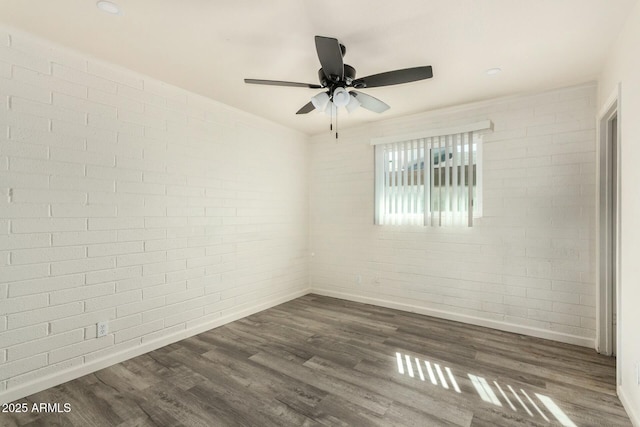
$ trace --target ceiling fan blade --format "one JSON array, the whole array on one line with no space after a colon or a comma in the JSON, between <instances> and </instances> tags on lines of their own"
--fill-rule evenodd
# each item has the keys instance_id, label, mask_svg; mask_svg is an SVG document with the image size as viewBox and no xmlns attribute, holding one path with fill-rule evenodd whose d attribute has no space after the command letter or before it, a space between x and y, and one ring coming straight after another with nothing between
<instances>
[{"instance_id":1,"label":"ceiling fan blade","mask_svg":"<svg viewBox=\"0 0 640 427\"><path fill-rule=\"evenodd\" d=\"M244 79L244 82L250 84L254 84L269 85L280 86L299 87L317 89L322 88L322 86L315 84L303 83L283 81L268 80L252 79Z\"/></svg>"},{"instance_id":2,"label":"ceiling fan blade","mask_svg":"<svg viewBox=\"0 0 640 427\"><path fill-rule=\"evenodd\" d=\"M352 84L353 87L361 88L366 87L377 87L400 84L432 78L433 74L431 66L420 66L422 67L417 67L391 71L364 77L354 80Z\"/></svg>"},{"instance_id":3,"label":"ceiling fan blade","mask_svg":"<svg viewBox=\"0 0 640 427\"><path fill-rule=\"evenodd\" d=\"M314 110L315 108L311 101L310 102L306 104L295 113L297 114L306 114Z\"/></svg>"},{"instance_id":4,"label":"ceiling fan blade","mask_svg":"<svg viewBox=\"0 0 640 427\"><path fill-rule=\"evenodd\" d=\"M355 97L362 107L369 110L377 113L381 113L389 109L391 107L379 99L358 91L353 90L349 93Z\"/></svg>"},{"instance_id":5,"label":"ceiling fan blade","mask_svg":"<svg viewBox=\"0 0 640 427\"><path fill-rule=\"evenodd\" d=\"M342 52L340 45L337 39L320 36L315 36L316 51L324 73L329 80L336 81L342 80L344 75L344 66Z\"/></svg>"}]
</instances>

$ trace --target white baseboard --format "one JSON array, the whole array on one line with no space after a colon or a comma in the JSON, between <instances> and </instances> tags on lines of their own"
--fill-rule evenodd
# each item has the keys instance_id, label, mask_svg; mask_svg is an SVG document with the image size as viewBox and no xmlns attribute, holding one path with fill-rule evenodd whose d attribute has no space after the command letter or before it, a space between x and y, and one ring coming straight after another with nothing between
<instances>
[{"instance_id":1,"label":"white baseboard","mask_svg":"<svg viewBox=\"0 0 640 427\"><path fill-rule=\"evenodd\" d=\"M595 347L595 340L593 339L521 325L487 319L441 310L432 309L383 299L374 298L328 290L314 288L311 293L342 299L411 312L454 321L510 332L576 345L593 348Z\"/></svg>"},{"instance_id":2,"label":"white baseboard","mask_svg":"<svg viewBox=\"0 0 640 427\"><path fill-rule=\"evenodd\" d=\"M248 308L214 320L208 323L174 333L142 344L134 348L113 354L55 373L21 385L15 388L6 390L0 393L0 404L10 402L69 381L132 358L149 352L159 348L248 316L310 293L310 289L305 289L283 296L274 298Z\"/></svg>"},{"instance_id":3,"label":"white baseboard","mask_svg":"<svg viewBox=\"0 0 640 427\"><path fill-rule=\"evenodd\" d=\"M631 400L628 399L626 395L622 386L617 386L617 392L618 396L630 419L634 427L640 427L640 415L637 411L632 404Z\"/></svg>"}]
</instances>

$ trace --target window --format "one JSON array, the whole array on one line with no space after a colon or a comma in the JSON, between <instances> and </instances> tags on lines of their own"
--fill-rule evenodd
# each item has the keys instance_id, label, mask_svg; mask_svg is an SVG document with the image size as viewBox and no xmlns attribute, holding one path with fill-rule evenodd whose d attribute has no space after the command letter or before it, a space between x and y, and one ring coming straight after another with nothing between
<instances>
[{"instance_id":1,"label":"window","mask_svg":"<svg viewBox=\"0 0 640 427\"><path fill-rule=\"evenodd\" d=\"M452 129L443 129L404 137L380 138L371 142L375 145L375 224L436 226L461 225L472 226L474 217L479 217L482 213L482 132L492 128L490 120Z\"/></svg>"}]
</instances>

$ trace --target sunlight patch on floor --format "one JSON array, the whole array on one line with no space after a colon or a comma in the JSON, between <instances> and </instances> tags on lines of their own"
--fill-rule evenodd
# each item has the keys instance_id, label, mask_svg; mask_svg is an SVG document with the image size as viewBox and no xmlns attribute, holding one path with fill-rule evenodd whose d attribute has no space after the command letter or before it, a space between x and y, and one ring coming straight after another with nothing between
<instances>
[{"instance_id":1,"label":"sunlight patch on floor","mask_svg":"<svg viewBox=\"0 0 640 427\"><path fill-rule=\"evenodd\" d=\"M532 393L537 399L538 403L531 395L521 388L517 391L508 383L504 388L496 380L492 380L493 386L482 376L467 373L467 377L478 395L484 402L500 407L507 407L502 405L504 401L513 412L525 411L529 417L536 418L540 417L547 422L551 422L548 413L565 427L577 427L565 412L549 397L538 393ZM449 383L456 393L462 393L455 375L450 367L409 355L396 352L397 365L399 374L403 375L407 373L409 377L419 379L423 382L427 382L423 369L424 365L428 377L432 385L439 386L450 391ZM415 371L418 374L416 378Z\"/></svg>"}]
</instances>

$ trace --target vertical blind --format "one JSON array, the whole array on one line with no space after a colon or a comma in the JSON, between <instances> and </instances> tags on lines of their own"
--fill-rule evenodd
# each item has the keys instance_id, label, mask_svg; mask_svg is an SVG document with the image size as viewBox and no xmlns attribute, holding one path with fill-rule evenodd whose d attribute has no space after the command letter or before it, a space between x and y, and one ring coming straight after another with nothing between
<instances>
[{"instance_id":1,"label":"vertical blind","mask_svg":"<svg viewBox=\"0 0 640 427\"><path fill-rule=\"evenodd\" d=\"M444 134L391 142L384 141L375 143L375 194L376 201L375 224L441 226L457 225L462 226L472 226L474 215L481 211L481 159L482 155L480 130L490 128L491 124L487 121L461 128L463 131L453 133L450 129Z\"/></svg>"}]
</instances>

